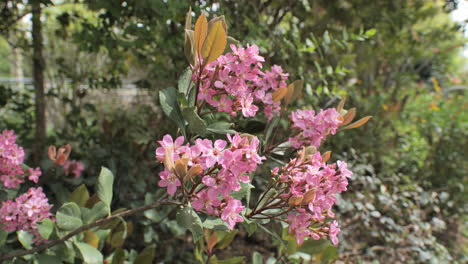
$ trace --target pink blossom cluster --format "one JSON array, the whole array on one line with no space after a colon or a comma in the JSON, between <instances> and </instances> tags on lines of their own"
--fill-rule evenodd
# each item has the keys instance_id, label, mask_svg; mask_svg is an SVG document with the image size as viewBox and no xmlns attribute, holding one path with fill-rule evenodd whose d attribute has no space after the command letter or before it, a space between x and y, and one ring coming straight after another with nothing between
<instances>
[{"instance_id":1,"label":"pink blossom cluster","mask_svg":"<svg viewBox=\"0 0 468 264\"><path fill-rule=\"evenodd\" d=\"M201 77L198 99L204 101L213 106L219 111L228 113L235 117L240 110L245 117L254 117L259 110L263 111L269 119L280 111L280 102L273 102L273 92L282 87L287 87L286 82L288 78L288 74L283 72L282 67L275 65L269 70L262 71L262 63L266 60L259 53L259 48L255 45L248 45L246 49L240 46L231 45L231 52L221 56L216 60L207 65L199 77L199 71L195 70L192 77L194 81Z\"/></svg>"},{"instance_id":2,"label":"pink blossom cluster","mask_svg":"<svg viewBox=\"0 0 468 264\"><path fill-rule=\"evenodd\" d=\"M175 171L167 168L159 174L161 179L159 182L159 187L167 187L167 192L171 195L175 194L178 188L187 181L191 181L192 189L191 198L194 209L198 211L203 211L211 215L220 216L232 230L237 222L242 222L243 220L239 213L246 208L239 201L233 198L230 193L241 190L241 183L250 183L250 178L248 174L256 170L258 164L262 163L263 158L258 155L259 140L255 137L246 136L242 137L237 133L232 136L227 134L228 141L222 140L212 141L208 139L197 139L193 145L187 144L184 145L184 137L178 137L174 142L170 135L164 136L162 141L158 141L161 147L157 148L156 153L157 160L163 162L168 159L167 154L177 164L179 160L185 160L189 167L188 171L197 166L200 167L198 174L189 179L185 179Z\"/></svg>"},{"instance_id":3,"label":"pink blossom cluster","mask_svg":"<svg viewBox=\"0 0 468 264\"><path fill-rule=\"evenodd\" d=\"M333 107L325 110L321 109L316 115L314 110L298 110L291 113L290 118L293 124L293 127L300 131L298 135L289 139L290 145L297 149L302 147L311 145L317 148L319 147L329 134L335 134L339 126L343 121L343 119L339 113Z\"/></svg>"},{"instance_id":4,"label":"pink blossom cluster","mask_svg":"<svg viewBox=\"0 0 468 264\"><path fill-rule=\"evenodd\" d=\"M22 165L25 156L24 149L16 144L16 136L12 130L4 130L0 135L0 180L6 188L17 188L19 184L24 183L25 172L28 176L29 180L37 183L41 172L39 168L33 169L29 168L26 172L23 170Z\"/></svg>"},{"instance_id":5,"label":"pink blossom cluster","mask_svg":"<svg viewBox=\"0 0 468 264\"><path fill-rule=\"evenodd\" d=\"M61 165L62 167L65 172L65 176L72 175L75 179L80 177L82 172L85 168L84 164L82 162L75 160L67 160Z\"/></svg>"},{"instance_id":6,"label":"pink blossom cluster","mask_svg":"<svg viewBox=\"0 0 468 264\"><path fill-rule=\"evenodd\" d=\"M301 244L306 237L311 237L316 240L328 235L328 236L334 244L338 243L337 235L339 232L336 221L330 224L324 223L326 218L335 218L331 208L337 201L335 195L347 190L348 179L353 174L347 168L347 164L341 161L331 164L326 164L322 159L320 152L315 152L312 156L306 157L300 155L281 168L275 168L272 173L277 176L279 181L287 186L285 191L282 195L282 199L287 200L294 210L288 215L289 228L289 232L296 235L297 242ZM323 226L316 228L311 227L321 225Z\"/></svg>"},{"instance_id":7,"label":"pink blossom cluster","mask_svg":"<svg viewBox=\"0 0 468 264\"><path fill-rule=\"evenodd\" d=\"M40 243L41 239L37 229L37 223L45 219L51 219L52 215L49 210L53 207L48 202L48 200L43 192L41 187L37 188L31 188L25 193L19 196L13 201L11 200L3 201L0 210L0 227L5 230L11 232L11 231L22 230L29 232L35 235L36 239L36 243Z\"/></svg>"}]
</instances>

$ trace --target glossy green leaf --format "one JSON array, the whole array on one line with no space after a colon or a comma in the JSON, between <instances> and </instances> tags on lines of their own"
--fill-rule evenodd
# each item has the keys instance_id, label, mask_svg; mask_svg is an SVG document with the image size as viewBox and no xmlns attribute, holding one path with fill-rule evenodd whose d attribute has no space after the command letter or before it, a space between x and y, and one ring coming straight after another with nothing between
<instances>
[{"instance_id":1,"label":"glossy green leaf","mask_svg":"<svg viewBox=\"0 0 468 264\"><path fill-rule=\"evenodd\" d=\"M84 262L84 263L89 264L102 264L103 262L103 257L100 251L90 245L86 243L78 242L74 242L75 245L78 249L81 255Z\"/></svg>"},{"instance_id":2,"label":"glossy green leaf","mask_svg":"<svg viewBox=\"0 0 468 264\"><path fill-rule=\"evenodd\" d=\"M146 247L137 257L134 262L134 263L143 264L152 264L155 256L155 251L156 247L155 245L151 245L151 246Z\"/></svg>"},{"instance_id":3,"label":"glossy green leaf","mask_svg":"<svg viewBox=\"0 0 468 264\"><path fill-rule=\"evenodd\" d=\"M177 93L176 89L171 87L172 88L167 88L162 90L159 92L159 96L160 104L164 113L173 121L175 122L177 126L181 129L182 134L185 135L185 121L182 115L179 105L177 101Z\"/></svg>"},{"instance_id":4,"label":"glossy green leaf","mask_svg":"<svg viewBox=\"0 0 468 264\"><path fill-rule=\"evenodd\" d=\"M216 122L208 125L206 128L207 131L212 133L215 134L220 134L225 135L229 133L230 134L234 134L236 131L230 128L233 126L233 123L231 123L220 121L221 122Z\"/></svg>"},{"instance_id":5,"label":"glossy green leaf","mask_svg":"<svg viewBox=\"0 0 468 264\"><path fill-rule=\"evenodd\" d=\"M85 206L90 196L88 191L85 185L83 184L82 184L73 191L70 198L71 201L76 203L78 206L83 207Z\"/></svg>"},{"instance_id":6,"label":"glossy green leaf","mask_svg":"<svg viewBox=\"0 0 468 264\"><path fill-rule=\"evenodd\" d=\"M23 230L19 230L18 232L17 230L17 236L18 240L25 249L31 249L33 244L33 235Z\"/></svg>"},{"instance_id":7,"label":"glossy green leaf","mask_svg":"<svg viewBox=\"0 0 468 264\"><path fill-rule=\"evenodd\" d=\"M217 244L216 247L220 249L223 249L227 247L233 240L238 232L238 230L232 230L234 231L226 232L225 231L225 235L222 238Z\"/></svg>"},{"instance_id":8,"label":"glossy green leaf","mask_svg":"<svg viewBox=\"0 0 468 264\"><path fill-rule=\"evenodd\" d=\"M60 229L66 230L68 231L73 230L81 226L82 226L83 223L81 219L81 213L80 209L77 204L73 203L65 203L58 211L56 215L56 219L57 225Z\"/></svg>"},{"instance_id":9,"label":"glossy green leaf","mask_svg":"<svg viewBox=\"0 0 468 264\"><path fill-rule=\"evenodd\" d=\"M201 220L197 213L194 211L192 207L188 206L185 207L181 209L180 209L176 216L177 223L182 227L186 229L189 229L192 233L194 242L197 242L203 235L203 229Z\"/></svg>"},{"instance_id":10,"label":"glossy green leaf","mask_svg":"<svg viewBox=\"0 0 468 264\"><path fill-rule=\"evenodd\" d=\"M178 92L183 94L185 96L190 89L193 84L191 80L192 74L192 69L189 67L187 67L182 73L178 81Z\"/></svg>"},{"instance_id":11,"label":"glossy green leaf","mask_svg":"<svg viewBox=\"0 0 468 264\"><path fill-rule=\"evenodd\" d=\"M252 264L263 264L263 257L259 252L255 251L252 256Z\"/></svg>"},{"instance_id":12,"label":"glossy green leaf","mask_svg":"<svg viewBox=\"0 0 468 264\"><path fill-rule=\"evenodd\" d=\"M188 130L192 133L200 135L204 135L206 133L206 129L207 127L206 123L197 113L196 107L192 106L194 107L185 108L182 112L182 114L185 119L188 123Z\"/></svg>"},{"instance_id":13,"label":"glossy green leaf","mask_svg":"<svg viewBox=\"0 0 468 264\"><path fill-rule=\"evenodd\" d=\"M40 222L37 223L37 225L38 231L42 238L47 239L49 239L50 235L53 233L55 225L53 221L49 219L45 219Z\"/></svg>"},{"instance_id":14,"label":"glossy green leaf","mask_svg":"<svg viewBox=\"0 0 468 264\"><path fill-rule=\"evenodd\" d=\"M108 215L108 210L107 206L104 202L100 201L94 205L92 209L84 208L80 208L82 215L82 217L84 224L88 224L95 221L96 220L104 217Z\"/></svg>"},{"instance_id":15,"label":"glossy green leaf","mask_svg":"<svg viewBox=\"0 0 468 264\"><path fill-rule=\"evenodd\" d=\"M123 264L125 260L125 253L123 249L119 248L117 248L114 252L113 257L112 255L112 260L111 264Z\"/></svg>"},{"instance_id":16,"label":"glossy green leaf","mask_svg":"<svg viewBox=\"0 0 468 264\"><path fill-rule=\"evenodd\" d=\"M98 178L97 185L97 194L100 200L106 204L108 211L109 216L110 214L110 208L112 200L113 194L113 187L114 177L112 173L108 168L102 167Z\"/></svg>"},{"instance_id":17,"label":"glossy green leaf","mask_svg":"<svg viewBox=\"0 0 468 264\"><path fill-rule=\"evenodd\" d=\"M43 254L42 254L38 256L37 257L38 264L61 264L63 263L60 257L59 256L55 256Z\"/></svg>"}]
</instances>

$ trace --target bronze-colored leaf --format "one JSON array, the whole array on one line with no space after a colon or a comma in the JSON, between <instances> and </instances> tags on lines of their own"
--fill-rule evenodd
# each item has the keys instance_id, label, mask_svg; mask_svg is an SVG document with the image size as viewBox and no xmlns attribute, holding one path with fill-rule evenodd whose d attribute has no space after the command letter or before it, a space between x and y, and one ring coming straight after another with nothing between
<instances>
[{"instance_id":1,"label":"bronze-colored leaf","mask_svg":"<svg viewBox=\"0 0 468 264\"><path fill-rule=\"evenodd\" d=\"M329 151L325 152L322 156L322 162L324 162L324 163L328 161L330 159L331 155L331 151Z\"/></svg>"},{"instance_id":2,"label":"bronze-colored leaf","mask_svg":"<svg viewBox=\"0 0 468 264\"><path fill-rule=\"evenodd\" d=\"M195 48L194 39L194 32L195 31L186 29L185 32L185 40L184 53L187 59L191 65L196 66L197 64L197 52Z\"/></svg>"},{"instance_id":3,"label":"bronze-colored leaf","mask_svg":"<svg viewBox=\"0 0 468 264\"><path fill-rule=\"evenodd\" d=\"M223 28L221 21L216 21L213 25L206 38L203 45L202 51L202 55L204 59L205 64L209 63L217 59L221 55L222 55L225 49L227 42L227 36L225 31Z\"/></svg>"},{"instance_id":4,"label":"bronze-colored leaf","mask_svg":"<svg viewBox=\"0 0 468 264\"><path fill-rule=\"evenodd\" d=\"M207 36L208 28L208 23L206 18L204 14L201 14L198 18L195 24L194 35L194 39L196 50L199 54L201 53L205 40Z\"/></svg>"},{"instance_id":5,"label":"bronze-colored leaf","mask_svg":"<svg viewBox=\"0 0 468 264\"><path fill-rule=\"evenodd\" d=\"M201 165L197 164L193 166L189 169L189 170L186 175L189 179L197 175L203 171L203 167L202 169Z\"/></svg>"},{"instance_id":6,"label":"bronze-colored leaf","mask_svg":"<svg viewBox=\"0 0 468 264\"><path fill-rule=\"evenodd\" d=\"M188 168L187 169L188 161L187 159L180 158L175 161L175 172L178 177L182 179L183 178L186 176Z\"/></svg>"},{"instance_id":7,"label":"bronze-colored leaf","mask_svg":"<svg viewBox=\"0 0 468 264\"><path fill-rule=\"evenodd\" d=\"M185 25L185 29L187 30L191 30L192 26L192 10L190 6L189 9L189 10L186 15Z\"/></svg>"},{"instance_id":8,"label":"bronze-colored leaf","mask_svg":"<svg viewBox=\"0 0 468 264\"><path fill-rule=\"evenodd\" d=\"M373 116L367 116L363 118L343 128L344 129L350 129L357 128L363 125L369 121L372 117Z\"/></svg>"},{"instance_id":9,"label":"bronze-colored leaf","mask_svg":"<svg viewBox=\"0 0 468 264\"><path fill-rule=\"evenodd\" d=\"M340 113L344 108L345 102L346 104L347 96L345 96L345 98L344 96L338 105L337 108L337 112Z\"/></svg>"},{"instance_id":10,"label":"bronze-colored leaf","mask_svg":"<svg viewBox=\"0 0 468 264\"><path fill-rule=\"evenodd\" d=\"M343 117L343 121L340 125L340 126L344 126L347 125L352 122L356 114L356 108L352 108L347 111L347 112Z\"/></svg>"},{"instance_id":11,"label":"bronze-colored leaf","mask_svg":"<svg viewBox=\"0 0 468 264\"><path fill-rule=\"evenodd\" d=\"M209 254L211 254L214 247L217 243L218 241L218 237L216 232L212 232L211 230L207 230L207 232L205 232L206 241L207 245L207 250Z\"/></svg>"},{"instance_id":12,"label":"bronze-colored leaf","mask_svg":"<svg viewBox=\"0 0 468 264\"><path fill-rule=\"evenodd\" d=\"M99 242L99 238L94 232L90 231L85 231L84 233L84 237L83 241L88 244L95 248L98 248Z\"/></svg>"},{"instance_id":13,"label":"bronze-colored leaf","mask_svg":"<svg viewBox=\"0 0 468 264\"><path fill-rule=\"evenodd\" d=\"M225 20L225 16L223 14L222 16L216 17L210 20L208 24L208 33L212 29L214 25L217 21L221 21L223 28L227 35L227 25Z\"/></svg>"},{"instance_id":14,"label":"bronze-colored leaf","mask_svg":"<svg viewBox=\"0 0 468 264\"><path fill-rule=\"evenodd\" d=\"M304 197L301 195L294 195L289 198L288 203L291 206L296 206L300 205Z\"/></svg>"},{"instance_id":15,"label":"bronze-colored leaf","mask_svg":"<svg viewBox=\"0 0 468 264\"><path fill-rule=\"evenodd\" d=\"M172 150L170 148L166 148L165 151L164 160L163 158L163 163L165 167L168 171L173 172L174 168L174 162L172 154Z\"/></svg>"},{"instance_id":16,"label":"bronze-colored leaf","mask_svg":"<svg viewBox=\"0 0 468 264\"><path fill-rule=\"evenodd\" d=\"M279 101L285 97L288 91L288 87L282 87L280 88L274 92L273 91L272 97L274 102L278 102Z\"/></svg>"},{"instance_id":17,"label":"bronze-colored leaf","mask_svg":"<svg viewBox=\"0 0 468 264\"><path fill-rule=\"evenodd\" d=\"M304 194L304 198L302 200L301 205L307 205L309 202L314 200L316 195L316 189L312 189L308 191Z\"/></svg>"},{"instance_id":18,"label":"bronze-colored leaf","mask_svg":"<svg viewBox=\"0 0 468 264\"><path fill-rule=\"evenodd\" d=\"M284 103L286 106L290 103L292 98L293 98L295 88L293 83L291 84L289 84L287 88L287 91L284 97Z\"/></svg>"}]
</instances>

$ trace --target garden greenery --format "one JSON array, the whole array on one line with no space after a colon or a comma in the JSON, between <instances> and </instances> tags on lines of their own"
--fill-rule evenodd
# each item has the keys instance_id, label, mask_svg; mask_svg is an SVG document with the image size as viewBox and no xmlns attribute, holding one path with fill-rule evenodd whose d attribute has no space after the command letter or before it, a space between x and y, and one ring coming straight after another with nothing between
<instances>
[{"instance_id":1,"label":"garden greenery","mask_svg":"<svg viewBox=\"0 0 468 264\"><path fill-rule=\"evenodd\" d=\"M202 13L197 20L193 31L189 10L185 31L185 53L190 65L181 76L177 87L160 90L161 109L178 126L178 135L164 135L155 151L155 159L164 165L157 184L167 192L148 205L130 209L112 209L114 176L111 171L103 167L97 179L95 192L92 196L85 185L79 186L59 208L53 208L40 187L32 187L20 195L18 186L27 180L37 184L42 173L39 168L30 168L23 164L26 151L19 146L13 131L5 129L0 136L0 179L7 194L0 209L0 244L8 247L18 242L26 249L1 255L0 260L9 263L20 261L31 263L74 263L77 258L86 263L121 262L132 259L135 263L150 263L154 256L151 246L136 256L127 254L119 247L132 231L132 225L123 217L170 205L177 211L177 226L190 230L196 245L194 255L202 263L237 263L242 259L220 260L213 253L213 247L225 248L231 241L240 223L251 233L271 222L281 223L298 246L306 240L329 240L337 246L340 229L333 210L338 194L347 190L348 179L352 174L345 161L330 162L331 152L322 150L321 146L327 137L343 130L357 128L369 121L369 116L354 122L356 108L345 110L343 99L336 108L321 109L317 112L311 109L294 109L287 105L301 96L303 81L290 82L282 67L274 64L269 70L265 68L265 61L256 45L243 46L227 35L227 26L223 17L216 17L208 21ZM66 145L57 149L53 145L49 149L49 158L53 163L48 172L79 179L85 167L80 161L70 159L71 145ZM250 119L265 123L265 129L256 133L232 130L233 124ZM253 199L251 194L256 178L263 178L267 183L266 189ZM276 135L279 124L285 120L290 124L289 134ZM108 241L115 250L102 254L103 241Z\"/></svg>"}]
</instances>

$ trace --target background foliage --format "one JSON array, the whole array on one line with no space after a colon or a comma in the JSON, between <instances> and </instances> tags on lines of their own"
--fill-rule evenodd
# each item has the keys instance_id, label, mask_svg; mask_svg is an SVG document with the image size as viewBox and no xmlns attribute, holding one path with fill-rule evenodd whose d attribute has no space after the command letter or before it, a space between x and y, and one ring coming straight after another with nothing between
<instances>
[{"instance_id":1,"label":"background foliage","mask_svg":"<svg viewBox=\"0 0 468 264\"><path fill-rule=\"evenodd\" d=\"M281 65L295 79L305 80L304 96L293 103L300 107L326 108L346 95L359 112L375 116L366 128L337 135L327 143L336 156L351 162L354 173L349 190L342 198L337 211L344 225L342 242L337 251L328 245L306 244L296 252L280 226L268 226L267 230L276 233L276 237L264 232L252 237L247 236L248 228L242 228L218 255L225 258L242 255L255 262L270 257L292 262L307 259L378 263L464 263L467 254L466 219L468 122L466 96L467 74L466 59L459 54L465 42L463 27L450 19L449 13L458 2L407 0L389 1L283 1L277 0L223 1L96 0L64 1L43 1L43 29L47 87L48 144L60 146L69 143L73 146L72 158L86 163L84 175L78 179L48 177L41 183L58 208L81 183L92 189L102 166L108 167L115 175L113 208L132 208L152 201L157 193L157 165L154 161L155 140L177 128L163 117L159 105L159 91L167 87L176 87L178 78L187 65L182 51L184 44L183 32L185 15L190 5L197 16L203 10L208 16L225 15L230 35L245 43L257 44L268 63ZM126 251L129 261L134 260L138 251L159 249L154 257L158 262L185 263L198 250L191 247L190 237L177 227L175 212L152 210L131 218L132 230L119 247ZM1 10L0 77L31 76L31 55L30 21L15 19L30 13L30 1L8 0ZM17 130L20 144L29 148L34 141L34 94L30 85L0 83L0 127ZM131 97L118 88L131 86ZM46 169L51 166L44 160L41 165Z\"/></svg>"}]
</instances>

